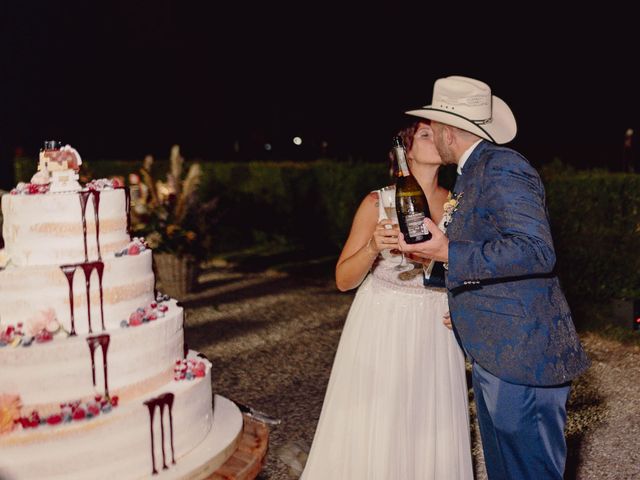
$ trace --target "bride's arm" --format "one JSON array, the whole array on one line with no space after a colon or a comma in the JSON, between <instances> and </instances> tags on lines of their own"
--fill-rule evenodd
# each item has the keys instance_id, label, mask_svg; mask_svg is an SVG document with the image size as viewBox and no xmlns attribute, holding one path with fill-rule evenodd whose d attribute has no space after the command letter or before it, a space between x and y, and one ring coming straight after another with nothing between
<instances>
[{"instance_id":1,"label":"bride's arm","mask_svg":"<svg viewBox=\"0 0 640 480\"><path fill-rule=\"evenodd\" d=\"M392 222L386 220L378 224L378 193L371 193L363 199L354 217L350 233L336 265L336 285L339 290L346 291L357 287L362 282L381 250L397 246L397 228L386 230L383 224Z\"/></svg>"},{"instance_id":2,"label":"bride's arm","mask_svg":"<svg viewBox=\"0 0 640 480\"><path fill-rule=\"evenodd\" d=\"M357 287L362 281L370 269L379 252L373 243L372 237L377 224L378 212L378 193L371 193L363 199L354 217L349 235L337 263L335 274L337 288L341 291L346 291Z\"/></svg>"}]
</instances>

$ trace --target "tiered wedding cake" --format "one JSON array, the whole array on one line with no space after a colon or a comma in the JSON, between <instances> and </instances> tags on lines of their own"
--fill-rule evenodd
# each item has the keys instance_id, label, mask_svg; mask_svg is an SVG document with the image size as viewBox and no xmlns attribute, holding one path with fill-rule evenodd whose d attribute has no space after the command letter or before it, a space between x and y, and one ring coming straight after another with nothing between
<instances>
[{"instance_id":1,"label":"tiered wedding cake","mask_svg":"<svg viewBox=\"0 0 640 480\"><path fill-rule=\"evenodd\" d=\"M55 479L204 478L231 456L242 430L242 416L233 403L217 395L213 412L209 362L183 347L183 309L164 295L155 296L151 252L140 239L129 238L129 192L112 181L95 181L81 188L74 179L75 163L66 161L55 177L47 174L56 158L41 158L40 170L30 184L22 184L1 198L5 249L0 251L0 479Z\"/></svg>"}]
</instances>

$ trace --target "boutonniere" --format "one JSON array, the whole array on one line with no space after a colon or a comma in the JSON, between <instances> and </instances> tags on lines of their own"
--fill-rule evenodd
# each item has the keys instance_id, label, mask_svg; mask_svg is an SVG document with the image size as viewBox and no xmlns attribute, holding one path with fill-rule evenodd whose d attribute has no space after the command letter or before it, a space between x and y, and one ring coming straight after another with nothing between
<instances>
[{"instance_id":1,"label":"boutonniere","mask_svg":"<svg viewBox=\"0 0 640 480\"><path fill-rule=\"evenodd\" d=\"M456 194L450 192L448 196L447 200L444 205L444 225L445 229L451 223L454 213L458 210L459 206L463 192Z\"/></svg>"}]
</instances>

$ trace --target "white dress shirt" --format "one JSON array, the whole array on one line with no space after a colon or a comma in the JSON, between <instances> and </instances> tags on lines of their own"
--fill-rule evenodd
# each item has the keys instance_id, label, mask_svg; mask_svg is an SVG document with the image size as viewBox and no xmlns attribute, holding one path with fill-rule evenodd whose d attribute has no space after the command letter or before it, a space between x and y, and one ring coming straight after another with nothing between
<instances>
[{"instance_id":1,"label":"white dress shirt","mask_svg":"<svg viewBox=\"0 0 640 480\"><path fill-rule=\"evenodd\" d=\"M482 140L483 139L480 139L473 144L463 153L458 162L457 171L457 172L461 176L464 165L474 150L477 146Z\"/></svg>"}]
</instances>

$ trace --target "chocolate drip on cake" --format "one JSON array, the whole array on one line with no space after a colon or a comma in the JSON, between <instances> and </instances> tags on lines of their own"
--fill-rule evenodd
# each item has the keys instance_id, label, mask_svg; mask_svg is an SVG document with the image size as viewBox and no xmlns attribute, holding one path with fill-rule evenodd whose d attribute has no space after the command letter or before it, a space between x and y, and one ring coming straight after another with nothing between
<instances>
[{"instance_id":1,"label":"chocolate drip on cake","mask_svg":"<svg viewBox=\"0 0 640 480\"><path fill-rule=\"evenodd\" d=\"M64 265L60 266L67 279L69 286L71 329L70 335L75 337L74 302L73 280L76 269L80 266L84 272L85 278L87 308L88 328L88 332L92 334L90 291L91 281L91 275L93 270L97 270L99 285L100 303L101 325L103 331L105 330L104 319L102 278L103 278L104 264L102 261L99 237L100 232L99 217L100 191L89 190L79 192L79 196L81 208L81 218L82 222L84 251L85 260L83 263ZM86 216L86 207L88 202L89 196L92 196L94 211L94 218L96 233L96 240L98 260L93 262L88 261L87 231Z\"/></svg>"},{"instance_id":2,"label":"chocolate drip on cake","mask_svg":"<svg viewBox=\"0 0 640 480\"><path fill-rule=\"evenodd\" d=\"M74 321L74 304L73 299L74 295L73 282L74 273L77 268L81 267L85 275L86 297L87 303L88 325L88 332L92 333L91 311L90 298L91 275L94 269L98 275L100 300L101 326L103 331L105 330L103 303L103 291L102 282L104 267L103 261L96 261L77 264L63 265L60 267L67 278L69 286L70 307L71 329L70 336L76 336Z\"/></svg>"},{"instance_id":3,"label":"chocolate drip on cake","mask_svg":"<svg viewBox=\"0 0 640 480\"><path fill-rule=\"evenodd\" d=\"M96 241L98 256L98 260L102 260L101 255L99 236L100 228L99 215L100 195L100 191L94 191L92 199L93 199L94 211L94 217L96 232Z\"/></svg>"},{"instance_id":4,"label":"chocolate drip on cake","mask_svg":"<svg viewBox=\"0 0 640 480\"><path fill-rule=\"evenodd\" d=\"M79 196L81 207L81 213L83 232L84 252L85 258L85 262L89 261L88 260L87 234L86 215L86 207L89 195L91 195L91 191L79 192Z\"/></svg>"},{"instance_id":5,"label":"chocolate drip on cake","mask_svg":"<svg viewBox=\"0 0 640 480\"><path fill-rule=\"evenodd\" d=\"M85 262L88 262L87 230L86 219L86 208L89 196L92 195L96 233L96 239L98 255L98 259L101 260L101 256L99 236L99 215L100 191L95 191L89 190L79 192L79 196L80 200L83 231L84 252L85 256Z\"/></svg>"},{"instance_id":6,"label":"chocolate drip on cake","mask_svg":"<svg viewBox=\"0 0 640 480\"><path fill-rule=\"evenodd\" d=\"M103 332L105 329L104 323L103 302L103 297L102 280L104 267L104 263L100 261L86 263L78 265L83 269L85 276L87 307L88 319L89 333L92 333L90 302L90 297L91 275L94 269L97 271L99 283L100 301L101 324Z\"/></svg>"},{"instance_id":7,"label":"chocolate drip on cake","mask_svg":"<svg viewBox=\"0 0 640 480\"><path fill-rule=\"evenodd\" d=\"M108 378L108 372L107 353L110 341L110 334L100 334L100 335L89 337L86 340L90 349L92 370L92 378L94 387L96 386L95 367L95 350L99 345L101 347L103 359L104 383L105 397L109 399Z\"/></svg>"},{"instance_id":8,"label":"chocolate drip on cake","mask_svg":"<svg viewBox=\"0 0 640 480\"><path fill-rule=\"evenodd\" d=\"M71 328L70 332L70 336L75 336L76 334L75 330L74 313L74 303L73 284L73 280L77 265L64 265L60 267L67 279L69 287L70 318Z\"/></svg>"},{"instance_id":9,"label":"chocolate drip on cake","mask_svg":"<svg viewBox=\"0 0 640 480\"><path fill-rule=\"evenodd\" d=\"M173 437L172 414L172 409L174 398L174 393L165 393L144 402L144 404L148 407L150 420L151 447L152 467L152 474L158 474L155 464L154 435L153 419L156 407L158 407L160 411L159 419L161 430L161 441L163 464L163 470L168 469L166 462L166 458L164 446L164 433L163 414L165 406L167 406L170 429L170 442L172 454L172 464L175 464Z\"/></svg>"},{"instance_id":10,"label":"chocolate drip on cake","mask_svg":"<svg viewBox=\"0 0 640 480\"><path fill-rule=\"evenodd\" d=\"M119 188L123 188L125 195L126 217L126 231L130 239L131 237L131 223L130 210L131 204L130 191L129 187L124 186L126 187L117 187Z\"/></svg>"}]
</instances>

